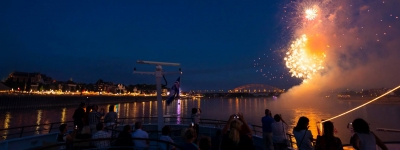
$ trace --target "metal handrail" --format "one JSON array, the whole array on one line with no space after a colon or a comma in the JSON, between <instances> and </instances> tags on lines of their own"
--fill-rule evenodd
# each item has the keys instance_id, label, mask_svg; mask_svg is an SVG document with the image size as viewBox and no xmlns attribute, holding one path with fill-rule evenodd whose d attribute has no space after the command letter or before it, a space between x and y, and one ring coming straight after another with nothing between
<instances>
[{"instance_id":1,"label":"metal handrail","mask_svg":"<svg viewBox=\"0 0 400 150\"><path fill-rule=\"evenodd\" d=\"M37 150L43 150L56 147L64 146L68 144L75 144L87 142L102 141L107 140L111 141L119 139L120 138L99 138L97 139L90 139L74 141L65 143L51 144L53 145L44 146L37 148L34 149ZM180 149L182 149L182 147L174 143L162 140L157 139L141 138L132 138L132 140L144 140L153 141L159 143L163 143L167 144L167 148L170 145L172 145L177 148ZM114 147L117 148L133 148L134 146L130 147ZM112 147L106 147L109 148L114 148Z\"/></svg>"},{"instance_id":2,"label":"metal handrail","mask_svg":"<svg viewBox=\"0 0 400 150\"><path fill-rule=\"evenodd\" d=\"M55 124L70 123L74 121L68 121L64 122L57 122L41 124L31 125L16 127L0 129L0 131L5 131L16 130L20 130L20 132L18 133L15 133L4 135L1 136L8 136L17 135L19 134L19 138L21 138L22 137L24 133L28 133L44 131L48 130L48 134L49 133L52 131L54 123ZM39 128L35 130L26 131L25 129L33 127L37 127L46 126L46 125L50 125L51 126L47 129L41 129Z\"/></svg>"},{"instance_id":3,"label":"metal handrail","mask_svg":"<svg viewBox=\"0 0 400 150\"><path fill-rule=\"evenodd\" d=\"M0 129L0 131L9 130L20 129L19 136L20 139L22 137L24 133L36 132L41 131L45 131L43 130L39 130L39 129L31 131L25 131L26 128L32 127L36 127L41 126L50 125L50 128L45 130L49 130L48 133L50 133L53 128L54 125L64 123L71 123L74 121L68 121L64 122L56 122L44 124L34 125L30 125L18 127L8 128L4 129ZM217 119L211 119L201 118L200 120L200 124L203 125L213 125L219 128L223 127L227 122L228 121ZM157 119L157 117L133 117L129 118L117 118L117 124L125 124L126 121L124 120L130 120L149 119ZM260 126L251 124L252 127L253 125L253 129L254 135L262 135L262 127ZM184 117L164 117L164 123L166 119L180 119L181 124L187 122L184 120L192 120L192 118ZM19 134L17 133L14 133L10 134L5 135L8 136ZM288 134L290 137L294 135L292 135ZM292 139L290 138L289 138L290 140Z\"/></svg>"}]
</instances>

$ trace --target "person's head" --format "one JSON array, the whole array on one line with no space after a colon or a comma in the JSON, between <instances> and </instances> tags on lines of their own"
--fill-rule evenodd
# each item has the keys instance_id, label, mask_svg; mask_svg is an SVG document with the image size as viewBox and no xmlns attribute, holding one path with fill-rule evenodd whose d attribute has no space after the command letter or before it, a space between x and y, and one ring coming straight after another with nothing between
<instances>
[{"instance_id":1,"label":"person's head","mask_svg":"<svg viewBox=\"0 0 400 150\"><path fill-rule=\"evenodd\" d=\"M59 131L62 133L66 133L67 131L67 124L61 124L59 128Z\"/></svg>"},{"instance_id":2,"label":"person's head","mask_svg":"<svg viewBox=\"0 0 400 150\"><path fill-rule=\"evenodd\" d=\"M129 125L125 125L123 129L123 131L128 132L132 131L131 130L131 126Z\"/></svg>"},{"instance_id":3,"label":"person's head","mask_svg":"<svg viewBox=\"0 0 400 150\"><path fill-rule=\"evenodd\" d=\"M92 108L93 111L98 111L98 106L97 105L93 105Z\"/></svg>"},{"instance_id":4,"label":"person's head","mask_svg":"<svg viewBox=\"0 0 400 150\"><path fill-rule=\"evenodd\" d=\"M92 106L86 106L86 111L87 113L91 112L92 108Z\"/></svg>"},{"instance_id":5,"label":"person's head","mask_svg":"<svg viewBox=\"0 0 400 150\"><path fill-rule=\"evenodd\" d=\"M219 137L220 135L221 137L221 130L219 129L218 128L215 134L217 134L215 135Z\"/></svg>"},{"instance_id":6,"label":"person's head","mask_svg":"<svg viewBox=\"0 0 400 150\"><path fill-rule=\"evenodd\" d=\"M89 126L84 126L81 132L81 134L91 134L91 131Z\"/></svg>"},{"instance_id":7,"label":"person's head","mask_svg":"<svg viewBox=\"0 0 400 150\"><path fill-rule=\"evenodd\" d=\"M104 129L104 127L103 123L98 123L96 126L96 130L99 131Z\"/></svg>"},{"instance_id":8,"label":"person's head","mask_svg":"<svg viewBox=\"0 0 400 150\"><path fill-rule=\"evenodd\" d=\"M237 120L233 120L230 124L230 129L229 138L234 141L234 142L239 143L240 139L240 131L243 124L241 121Z\"/></svg>"},{"instance_id":9,"label":"person's head","mask_svg":"<svg viewBox=\"0 0 400 150\"><path fill-rule=\"evenodd\" d=\"M114 105L110 105L109 108L109 112L114 112Z\"/></svg>"},{"instance_id":10,"label":"person's head","mask_svg":"<svg viewBox=\"0 0 400 150\"><path fill-rule=\"evenodd\" d=\"M281 121L281 116L279 114L275 114L277 115L274 115L274 119L276 123L277 122Z\"/></svg>"},{"instance_id":11,"label":"person's head","mask_svg":"<svg viewBox=\"0 0 400 150\"><path fill-rule=\"evenodd\" d=\"M271 113L272 112L268 109L265 109L265 115L268 116L272 116Z\"/></svg>"},{"instance_id":12,"label":"person's head","mask_svg":"<svg viewBox=\"0 0 400 150\"><path fill-rule=\"evenodd\" d=\"M331 121L327 121L323 123L323 135L326 136L333 137L334 135L334 126L332 122Z\"/></svg>"},{"instance_id":13,"label":"person's head","mask_svg":"<svg viewBox=\"0 0 400 150\"><path fill-rule=\"evenodd\" d=\"M194 129L190 128L189 128L185 131L184 138L186 141L187 142L192 143L195 139L196 137Z\"/></svg>"},{"instance_id":14,"label":"person's head","mask_svg":"<svg viewBox=\"0 0 400 150\"><path fill-rule=\"evenodd\" d=\"M201 137L199 141L199 148L202 150L209 150L211 147L211 138L206 136L202 137Z\"/></svg>"},{"instance_id":15,"label":"person's head","mask_svg":"<svg viewBox=\"0 0 400 150\"><path fill-rule=\"evenodd\" d=\"M198 108L192 108L192 114L196 114L198 110Z\"/></svg>"},{"instance_id":16,"label":"person's head","mask_svg":"<svg viewBox=\"0 0 400 150\"><path fill-rule=\"evenodd\" d=\"M303 116L301 117L300 117L297 123L297 124L294 129L296 131L305 130L303 129L307 130L308 128L309 123L309 119L307 117Z\"/></svg>"},{"instance_id":17,"label":"person's head","mask_svg":"<svg viewBox=\"0 0 400 150\"><path fill-rule=\"evenodd\" d=\"M355 119L352 123L352 124L354 132L361 133L366 133L366 134L370 133L369 124L364 120L360 118Z\"/></svg>"},{"instance_id":18,"label":"person's head","mask_svg":"<svg viewBox=\"0 0 400 150\"><path fill-rule=\"evenodd\" d=\"M142 123L140 122L136 122L135 125L135 130L143 128L142 127Z\"/></svg>"},{"instance_id":19,"label":"person's head","mask_svg":"<svg viewBox=\"0 0 400 150\"><path fill-rule=\"evenodd\" d=\"M169 135L171 131L169 126L164 126L162 129L162 135Z\"/></svg>"},{"instance_id":20,"label":"person's head","mask_svg":"<svg viewBox=\"0 0 400 150\"><path fill-rule=\"evenodd\" d=\"M83 102L81 102L79 106L79 107L84 108L85 107L85 103Z\"/></svg>"}]
</instances>

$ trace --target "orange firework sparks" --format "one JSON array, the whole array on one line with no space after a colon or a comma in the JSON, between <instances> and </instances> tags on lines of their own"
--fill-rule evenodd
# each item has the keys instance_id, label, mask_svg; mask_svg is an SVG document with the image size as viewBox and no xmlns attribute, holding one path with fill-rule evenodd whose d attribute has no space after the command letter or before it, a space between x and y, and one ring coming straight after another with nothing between
<instances>
[{"instance_id":1,"label":"orange firework sparks","mask_svg":"<svg viewBox=\"0 0 400 150\"><path fill-rule=\"evenodd\" d=\"M303 79L306 83L307 80L312 78L313 74L318 73L316 72L324 68L322 64L325 57L326 57L324 53L319 53L317 49L317 51L310 48L313 48L309 42L309 40L305 34L304 33L301 37L292 42L292 43L284 59L286 61L286 65L289 69L289 73L290 72L292 76Z\"/></svg>"}]
</instances>

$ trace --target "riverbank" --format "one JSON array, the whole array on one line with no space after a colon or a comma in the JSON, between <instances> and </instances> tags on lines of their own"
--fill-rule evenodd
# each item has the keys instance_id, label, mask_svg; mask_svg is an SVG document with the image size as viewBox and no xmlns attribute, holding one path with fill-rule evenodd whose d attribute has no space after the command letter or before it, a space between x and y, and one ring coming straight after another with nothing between
<instances>
[{"instance_id":1,"label":"riverbank","mask_svg":"<svg viewBox=\"0 0 400 150\"><path fill-rule=\"evenodd\" d=\"M38 108L53 107L57 107L78 106L82 101L89 105L96 104L116 103L127 102L139 102L156 101L157 98L154 95L153 97L147 96L103 96L99 95L89 96L60 95L54 96L56 95L0 95L0 110L12 109L29 108ZM162 98L165 99L165 97Z\"/></svg>"}]
</instances>

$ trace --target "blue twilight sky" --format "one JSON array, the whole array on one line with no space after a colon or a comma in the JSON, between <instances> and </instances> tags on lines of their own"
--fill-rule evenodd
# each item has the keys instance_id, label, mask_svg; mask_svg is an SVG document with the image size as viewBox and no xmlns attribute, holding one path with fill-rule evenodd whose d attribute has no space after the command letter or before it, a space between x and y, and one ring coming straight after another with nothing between
<instances>
[{"instance_id":1,"label":"blue twilight sky","mask_svg":"<svg viewBox=\"0 0 400 150\"><path fill-rule=\"evenodd\" d=\"M48 75L57 80L65 81L71 78L76 82L94 83L99 79L126 84L136 84L140 83L155 84L155 76L132 74L134 66L139 71L153 71L156 67L136 64L136 60L175 62L181 63L182 72L182 88L189 90L216 89L230 89L244 84L255 83L266 84L282 88L288 88L299 81L283 74L288 73L282 64L282 58L278 51L286 39L282 38L281 23L279 14L284 4L279 0L235 1L81 1L53 1L47 0L41 1L23 0L19 1L4 0L0 2L0 47L1 51L0 62L0 78L5 79L11 71L38 72ZM167 75L169 86L180 75ZM177 67L165 67L165 71L178 71ZM265 68L260 71L260 64Z\"/></svg>"}]
</instances>

